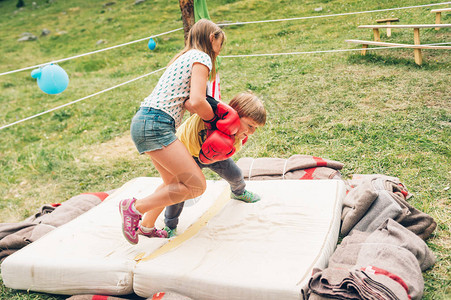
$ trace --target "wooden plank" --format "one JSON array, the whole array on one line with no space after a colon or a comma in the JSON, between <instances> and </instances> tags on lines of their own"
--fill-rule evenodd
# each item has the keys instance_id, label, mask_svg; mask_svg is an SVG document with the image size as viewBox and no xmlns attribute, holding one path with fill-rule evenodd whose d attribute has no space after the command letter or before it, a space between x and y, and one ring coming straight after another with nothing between
<instances>
[{"instance_id":1,"label":"wooden plank","mask_svg":"<svg viewBox=\"0 0 451 300\"><path fill-rule=\"evenodd\" d=\"M385 46L390 47L395 47L424 49L448 50L451 50L451 46L444 46L436 45L438 46L428 45L423 45L401 44L397 43L379 42L363 40L345 40L345 42L360 44L365 45Z\"/></svg>"},{"instance_id":2,"label":"wooden plank","mask_svg":"<svg viewBox=\"0 0 451 300\"><path fill-rule=\"evenodd\" d=\"M359 40L345 40L345 42L355 43L360 44L372 45L383 46L397 46L395 47L404 46L410 46L407 44L400 44L396 43L380 42L373 41ZM414 46L413 44L412 46Z\"/></svg>"},{"instance_id":3,"label":"wooden plank","mask_svg":"<svg viewBox=\"0 0 451 300\"><path fill-rule=\"evenodd\" d=\"M392 25L361 25L357 27L360 28L432 28L436 27L443 28L451 28L451 24L424 24L410 25L406 24L400 25L399 24L395 25L391 24Z\"/></svg>"},{"instance_id":4,"label":"wooden plank","mask_svg":"<svg viewBox=\"0 0 451 300\"><path fill-rule=\"evenodd\" d=\"M439 9L435 9L431 10L431 13L443 12L447 12L451 11L451 8L443 8Z\"/></svg>"},{"instance_id":5,"label":"wooden plank","mask_svg":"<svg viewBox=\"0 0 451 300\"><path fill-rule=\"evenodd\" d=\"M387 18L385 19L379 19L375 21L378 23L393 22L399 22L399 18Z\"/></svg>"}]
</instances>

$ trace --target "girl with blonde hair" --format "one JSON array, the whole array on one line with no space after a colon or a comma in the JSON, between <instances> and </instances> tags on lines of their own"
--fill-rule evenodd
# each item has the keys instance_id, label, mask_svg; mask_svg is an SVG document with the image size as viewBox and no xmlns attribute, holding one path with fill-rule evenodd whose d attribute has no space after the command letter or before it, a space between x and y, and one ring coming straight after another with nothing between
<instances>
[{"instance_id":1,"label":"girl with blonde hair","mask_svg":"<svg viewBox=\"0 0 451 300\"><path fill-rule=\"evenodd\" d=\"M197 115L204 120L213 120L215 116L211 107L206 100L206 91L208 78L214 78L216 71L216 59L219 54L225 39L225 34L216 24L208 20L202 19L193 25L189 33L185 48L173 58L150 95L144 99L139 110L132 119L131 128L131 135L139 153L148 155L162 178L163 182L152 194L139 199L133 198L122 200L119 205L123 226L123 234L130 243L134 244L138 243L138 224L145 213L148 227L139 226L139 230L151 237L167 237L167 232L154 227L155 220L166 206L181 202L201 195L206 190L206 180L200 169L186 148L175 135L176 129L180 124L186 110Z\"/></svg>"}]
</instances>

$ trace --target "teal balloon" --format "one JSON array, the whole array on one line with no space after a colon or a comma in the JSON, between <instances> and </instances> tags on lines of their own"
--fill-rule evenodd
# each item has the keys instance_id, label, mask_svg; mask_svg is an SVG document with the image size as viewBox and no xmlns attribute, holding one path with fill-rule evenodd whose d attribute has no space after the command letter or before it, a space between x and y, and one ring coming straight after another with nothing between
<instances>
[{"instance_id":1,"label":"teal balloon","mask_svg":"<svg viewBox=\"0 0 451 300\"><path fill-rule=\"evenodd\" d=\"M37 83L40 89L44 92L48 94L58 94L64 91L67 87L69 83L69 78L67 74L64 69L59 66L54 64L50 64L40 68L36 69L31 72L31 77L37 79Z\"/></svg>"},{"instance_id":2,"label":"teal balloon","mask_svg":"<svg viewBox=\"0 0 451 300\"><path fill-rule=\"evenodd\" d=\"M148 43L148 47L150 50L154 50L156 47L156 42L152 39L154 38L150 38Z\"/></svg>"}]
</instances>

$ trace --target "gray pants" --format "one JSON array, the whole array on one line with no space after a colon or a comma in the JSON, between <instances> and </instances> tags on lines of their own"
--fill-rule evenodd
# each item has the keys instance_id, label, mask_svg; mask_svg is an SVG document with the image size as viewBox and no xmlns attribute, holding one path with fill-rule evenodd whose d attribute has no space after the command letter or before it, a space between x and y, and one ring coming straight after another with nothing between
<instances>
[{"instance_id":1,"label":"gray pants","mask_svg":"<svg viewBox=\"0 0 451 300\"><path fill-rule=\"evenodd\" d=\"M244 192L245 188L245 184L243 176L241 170L230 157L227 160L221 161L206 165L201 163L196 157L193 157L196 162L201 169L206 168L210 169L216 173L222 178L226 180L230 185L232 193L236 195L240 195ZM179 220L179 217L182 211L184 206L184 202L182 202L166 207L165 214L165 225L172 229L176 228Z\"/></svg>"}]
</instances>

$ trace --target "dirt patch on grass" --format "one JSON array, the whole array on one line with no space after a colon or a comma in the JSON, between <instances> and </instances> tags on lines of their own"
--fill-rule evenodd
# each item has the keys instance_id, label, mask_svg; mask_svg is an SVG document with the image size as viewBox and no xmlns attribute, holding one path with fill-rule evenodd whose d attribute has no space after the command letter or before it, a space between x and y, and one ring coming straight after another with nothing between
<instances>
[{"instance_id":1,"label":"dirt patch on grass","mask_svg":"<svg viewBox=\"0 0 451 300\"><path fill-rule=\"evenodd\" d=\"M100 161L105 160L105 161L121 159L121 158L128 159L126 158L136 157L139 155L133 142L130 135L128 134L123 136L114 138L114 139L99 145L91 145L84 149L84 154L85 158L95 161Z\"/></svg>"}]
</instances>

